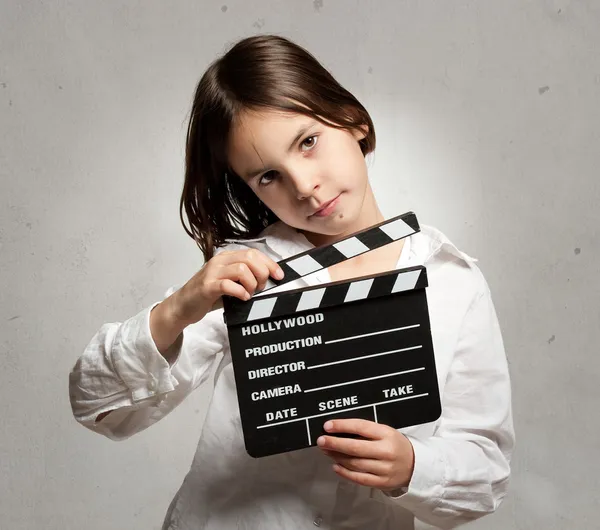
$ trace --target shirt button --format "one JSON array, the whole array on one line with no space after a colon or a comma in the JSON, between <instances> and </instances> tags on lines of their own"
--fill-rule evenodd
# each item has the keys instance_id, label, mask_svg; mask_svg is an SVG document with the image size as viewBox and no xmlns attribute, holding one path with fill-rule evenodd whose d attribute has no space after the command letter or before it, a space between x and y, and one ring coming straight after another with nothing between
<instances>
[{"instance_id":1,"label":"shirt button","mask_svg":"<svg viewBox=\"0 0 600 530\"><path fill-rule=\"evenodd\" d=\"M323 520L321 516L317 516L313 522L313 525L317 527L320 527Z\"/></svg>"}]
</instances>

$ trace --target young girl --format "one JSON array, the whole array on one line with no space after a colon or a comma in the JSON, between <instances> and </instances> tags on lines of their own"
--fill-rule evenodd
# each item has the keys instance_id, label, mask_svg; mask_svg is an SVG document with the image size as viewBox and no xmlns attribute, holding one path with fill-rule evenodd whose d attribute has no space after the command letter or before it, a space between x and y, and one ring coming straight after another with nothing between
<instances>
[{"instance_id":1,"label":"young girl","mask_svg":"<svg viewBox=\"0 0 600 530\"><path fill-rule=\"evenodd\" d=\"M443 412L438 421L399 430L366 420L340 419L326 422L318 447L256 459L245 452L227 334L219 301L224 294L246 300L271 278L283 276L276 261L320 245L327 244L384 220L369 184L365 156L375 149L375 129L366 109L305 50L280 36L258 36L242 40L208 68L197 86L187 137L186 175L181 203L191 227L184 227L202 249L206 264L187 283L125 322L106 324L95 335L70 374L70 397L75 418L88 428L116 440L129 437L163 418L206 380L217 362L214 390L193 464L166 516L163 529L297 529L315 526L332 529L375 529L450 528L494 511L506 495L514 440L509 378L500 330L487 285L473 259L460 251L439 231L425 226L420 233L285 285L289 289L417 265L426 265L429 279L428 300ZM336 433L350 433L359 436L339 437Z\"/></svg>"}]
</instances>

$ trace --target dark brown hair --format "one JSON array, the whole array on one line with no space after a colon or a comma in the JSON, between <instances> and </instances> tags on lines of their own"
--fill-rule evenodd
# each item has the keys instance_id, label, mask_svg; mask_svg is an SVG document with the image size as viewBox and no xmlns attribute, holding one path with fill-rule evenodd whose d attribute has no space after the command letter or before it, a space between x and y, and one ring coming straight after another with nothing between
<instances>
[{"instance_id":1,"label":"dark brown hair","mask_svg":"<svg viewBox=\"0 0 600 530\"><path fill-rule=\"evenodd\" d=\"M230 167L227 160L227 143L231 127L242 111L265 109L295 112L309 116L329 126L350 130L368 126L367 134L359 143L364 156L375 149L375 134L372 121L367 111L352 94L343 88L312 54L284 37L273 35L260 35L243 39L210 65L200 80L196 89L187 132L185 181L180 203L180 218L186 232L196 241L207 261L213 256L215 248L223 245L226 239L254 238L266 227L279 219L262 203L250 188ZM190 225L188 230L183 217L184 209Z\"/></svg>"}]
</instances>

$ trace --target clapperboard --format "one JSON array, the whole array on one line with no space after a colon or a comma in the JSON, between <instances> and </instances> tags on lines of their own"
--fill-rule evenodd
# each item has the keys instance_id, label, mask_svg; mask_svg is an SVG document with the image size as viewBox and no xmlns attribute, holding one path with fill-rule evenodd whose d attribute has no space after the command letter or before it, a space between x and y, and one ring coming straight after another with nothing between
<instances>
[{"instance_id":1,"label":"clapperboard","mask_svg":"<svg viewBox=\"0 0 600 530\"><path fill-rule=\"evenodd\" d=\"M315 446L326 420L338 418L362 418L400 428L437 420L441 411L426 293L427 276L425 267L418 266L357 278L269 294L270 289L416 233L420 230L415 214L409 212L352 235L331 245L317 247L278 262L286 276L280 281L269 281L266 288L246 302L233 297L223 297L224 317L227 326L246 450L254 458Z\"/></svg>"}]
</instances>

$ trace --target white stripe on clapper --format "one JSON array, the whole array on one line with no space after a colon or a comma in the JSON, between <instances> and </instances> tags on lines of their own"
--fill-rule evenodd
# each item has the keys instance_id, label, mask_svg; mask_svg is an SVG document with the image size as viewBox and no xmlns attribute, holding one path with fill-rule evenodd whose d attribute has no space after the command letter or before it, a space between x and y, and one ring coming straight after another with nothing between
<instances>
[{"instance_id":1,"label":"white stripe on clapper","mask_svg":"<svg viewBox=\"0 0 600 530\"><path fill-rule=\"evenodd\" d=\"M249 314L247 320L248 321L256 320L261 318L265 318L270 316L277 299L276 297L272 297L274 298L254 301Z\"/></svg>"},{"instance_id":2,"label":"white stripe on clapper","mask_svg":"<svg viewBox=\"0 0 600 530\"><path fill-rule=\"evenodd\" d=\"M353 237L334 244L333 246L347 258L349 258L368 251L371 250L358 239L355 237Z\"/></svg>"},{"instance_id":3,"label":"white stripe on clapper","mask_svg":"<svg viewBox=\"0 0 600 530\"><path fill-rule=\"evenodd\" d=\"M391 292L394 293L413 289L415 286L421 273L421 270L416 270L398 274L396 281L393 287Z\"/></svg>"},{"instance_id":4,"label":"white stripe on clapper","mask_svg":"<svg viewBox=\"0 0 600 530\"><path fill-rule=\"evenodd\" d=\"M303 256L287 262L287 265L290 267L301 276L309 274L323 268L317 261L308 255Z\"/></svg>"},{"instance_id":5,"label":"white stripe on clapper","mask_svg":"<svg viewBox=\"0 0 600 530\"><path fill-rule=\"evenodd\" d=\"M303 292L299 301L296 311L301 311L305 310L318 308L324 295L326 288L322 288Z\"/></svg>"},{"instance_id":6,"label":"white stripe on clapper","mask_svg":"<svg viewBox=\"0 0 600 530\"><path fill-rule=\"evenodd\" d=\"M395 221L386 225L378 227L391 238L394 240L397 240L407 236L410 234L414 233L414 229L405 223L401 218Z\"/></svg>"},{"instance_id":7,"label":"white stripe on clapper","mask_svg":"<svg viewBox=\"0 0 600 530\"><path fill-rule=\"evenodd\" d=\"M367 298L372 285L374 280L373 278L370 279L353 282L350 285L348 291L344 300L344 303Z\"/></svg>"}]
</instances>

